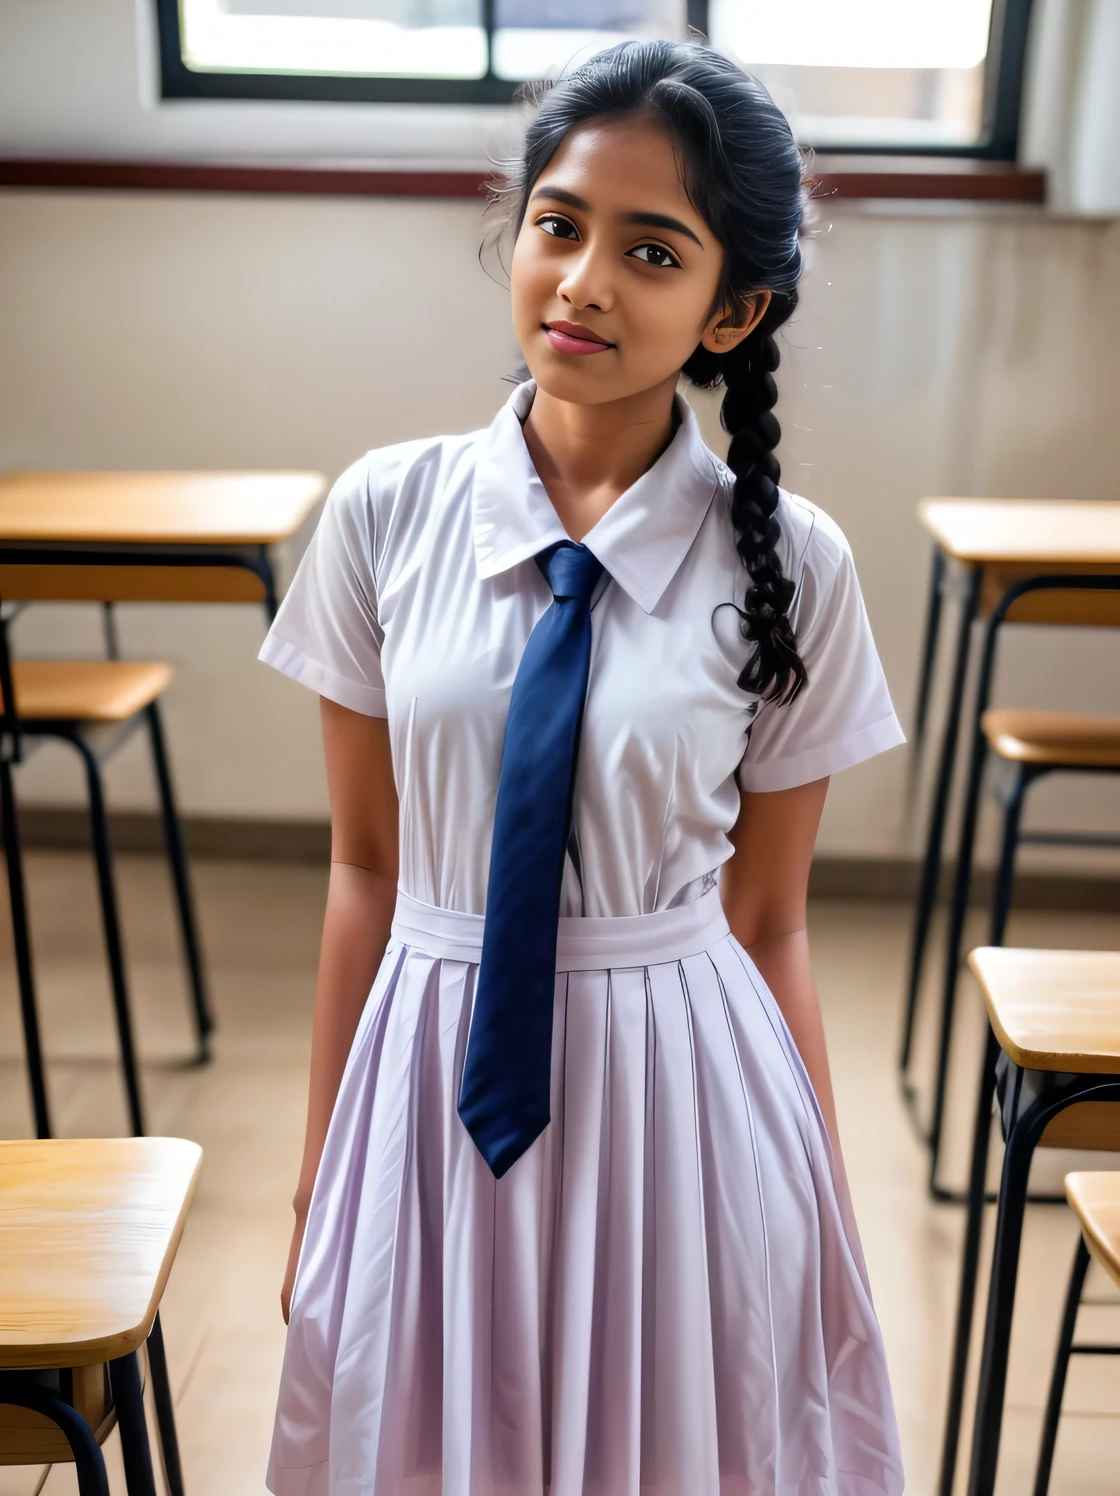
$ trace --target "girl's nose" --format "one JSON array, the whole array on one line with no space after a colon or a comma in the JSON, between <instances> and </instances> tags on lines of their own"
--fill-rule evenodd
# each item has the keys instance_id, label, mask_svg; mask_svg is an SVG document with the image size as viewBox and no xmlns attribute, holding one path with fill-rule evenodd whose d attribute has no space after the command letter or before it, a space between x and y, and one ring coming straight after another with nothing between
<instances>
[{"instance_id":1,"label":"girl's nose","mask_svg":"<svg viewBox=\"0 0 1120 1496\"><path fill-rule=\"evenodd\" d=\"M583 253L570 262L567 272L557 287L559 296L575 308L592 308L602 311L608 311L613 303L613 294L608 270L602 255L596 254L592 246L587 245Z\"/></svg>"}]
</instances>

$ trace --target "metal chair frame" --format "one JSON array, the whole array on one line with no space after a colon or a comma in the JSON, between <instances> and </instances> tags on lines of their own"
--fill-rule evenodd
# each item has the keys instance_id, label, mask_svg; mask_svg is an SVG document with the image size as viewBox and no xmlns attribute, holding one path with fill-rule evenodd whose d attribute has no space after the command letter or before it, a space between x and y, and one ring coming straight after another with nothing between
<instances>
[{"instance_id":1,"label":"metal chair frame","mask_svg":"<svg viewBox=\"0 0 1120 1496\"><path fill-rule=\"evenodd\" d=\"M27 902L12 766L25 760L26 740L51 738L68 743L81 757L86 777L92 841L109 972L131 1127L137 1136L144 1133L143 1107L137 1071L127 980L101 767L141 726L146 724L158 787L165 843L173 880L178 918L188 975L200 1064L207 1060L214 1023L208 999L184 839L171 777L158 702L153 701L123 724L101 727L65 719L24 721L16 709L8 631L11 618L0 618L0 683L4 704L0 717L0 803L16 963L30 1089L37 1137L52 1136L37 1010ZM104 604L106 648L109 658L120 658L112 604Z\"/></svg>"},{"instance_id":2,"label":"metal chair frame","mask_svg":"<svg viewBox=\"0 0 1120 1496\"><path fill-rule=\"evenodd\" d=\"M1120 1346L1100 1343L1075 1343L1074 1338L1076 1321L1085 1279L1090 1261L1090 1254L1082 1234L1079 1239L1070 1276L1063 1316L1043 1425L1033 1496L1048 1496L1049 1486L1070 1356L1075 1354L1105 1356L1120 1355Z\"/></svg>"},{"instance_id":3,"label":"metal chair frame","mask_svg":"<svg viewBox=\"0 0 1120 1496\"><path fill-rule=\"evenodd\" d=\"M1120 1074L1034 1072L1015 1065L1002 1053L990 1026L979 1086L972 1147L967 1220L938 1492L940 1496L952 1496L959 1443L965 1381L976 1293L993 1101L998 1087L1005 1147L971 1453L968 1496L993 1496L998 1458L1016 1284L1030 1168L1036 1148L1049 1121L1070 1106L1086 1100L1120 1102Z\"/></svg>"},{"instance_id":4,"label":"metal chair frame","mask_svg":"<svg viewBox=\"0 0 1120 1496\"><path fill-rule=\"evenodd\" d=\"M1012 905L1017 852L1022 844L1118 846L1120 841L1114 837L1074 833L1022 832L1021 823L1026 793L1038 781L1054 773L1098 774L1120 774L1120 767L1066 763L1040 764L1005 761L1009 779L1000 797L1003 802L1003 830L993 894L988 946L1002 946ZM938 1202L967 1203L967 1192L946 1187L938 1180L957 985L955 980L950 998L948 980L942 995L931 1126L926 1138L930 1148L928 1189L932 1198ZM945 960L947 972L960 973L963 953L963 935L968 909L971 845L957 867ZM1031 1203L1066 1205L1064 1194L1031 1195ZM986 745L978 771L982 779L987 762L993 755Z\"/></svg>"},{"instance_id":5,"label":"metal chair frame","mask_svg":"<svg viewBox=\"0 0 1120 1496\"><path fill-rule=\"evenodd\" d=\"M42 1371L0 1370L0 1403L26 1408L46 1416L64 1432L74 1457L80 1496L111 1496L104 1461L93 1431L65 1396L66 1367L58 1372L59 1391L44 1385ZM157 1496L152 1459L144 1408L138 1354L134 1352L109 1363L110 1387L120 1433L128 1496ZM181 1465L162 1331L158 1311L147 1343L161 1458L169 1496L185 1496Z\"/></svg>"}]
</instances>

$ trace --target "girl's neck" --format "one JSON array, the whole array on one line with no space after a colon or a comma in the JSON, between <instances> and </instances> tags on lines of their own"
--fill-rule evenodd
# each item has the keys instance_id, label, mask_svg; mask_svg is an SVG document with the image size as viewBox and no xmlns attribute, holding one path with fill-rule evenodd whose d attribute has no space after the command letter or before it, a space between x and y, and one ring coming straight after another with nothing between
<instances>
[{"instance_id":1,"label":"girl's neck","mask_svg":"<svg viewBox=\"0 0 1120 1496\"><path fill-rule=\"evenodd\" d=\"M557 399L538 388L523 428L527 448L542 483L571 539L581 541L623 492L630 488L653 464L670 443L676 425L673 404L676 378L640 394L604 404L577 404Z\"/></svg>"}]
</instances>

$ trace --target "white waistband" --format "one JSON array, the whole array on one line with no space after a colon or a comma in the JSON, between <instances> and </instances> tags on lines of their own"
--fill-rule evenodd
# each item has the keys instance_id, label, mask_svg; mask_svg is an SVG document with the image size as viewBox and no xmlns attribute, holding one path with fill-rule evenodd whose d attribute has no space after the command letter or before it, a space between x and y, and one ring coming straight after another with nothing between
<instances>
[{"instance_id":1,"label":"white waistband","mask_svg":"<svg viewBox=\"0 0 1120 1496\"><path fill-rule=\"evenodd\" d=\"M703 952L728 935L729 929L717 888L713 888L693 902L667 910L629 917L559 917L556 970L575 971L646 966L672 961ZM391 938L434 956L477 964L481 957L484 916L439 908L420 902L398 888Z\"/></svg>"}]
</instances>

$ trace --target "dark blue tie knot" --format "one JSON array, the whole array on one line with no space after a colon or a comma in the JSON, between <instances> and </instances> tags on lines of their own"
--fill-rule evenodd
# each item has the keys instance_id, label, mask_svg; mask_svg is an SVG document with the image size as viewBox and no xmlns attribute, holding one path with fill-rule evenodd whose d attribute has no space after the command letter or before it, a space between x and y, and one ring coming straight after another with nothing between
<instances>
[{"instance_id":1,"label":"dark blue tie knot","mask_svg":"<svg viewBox=\"0 0 1120 1496\"><path fill-rule=\"evenodd\" d=\"M556 599L578 598L588 602L603 570L602 564L586 546L570 541L562 541L553 549L538 557L538 563L545 574Z\"/></svg>"}]
</instances>

